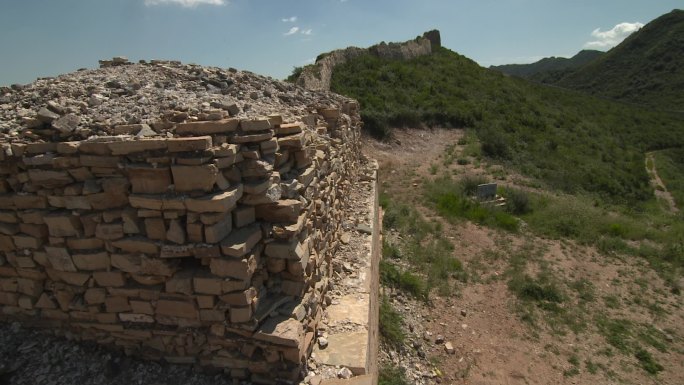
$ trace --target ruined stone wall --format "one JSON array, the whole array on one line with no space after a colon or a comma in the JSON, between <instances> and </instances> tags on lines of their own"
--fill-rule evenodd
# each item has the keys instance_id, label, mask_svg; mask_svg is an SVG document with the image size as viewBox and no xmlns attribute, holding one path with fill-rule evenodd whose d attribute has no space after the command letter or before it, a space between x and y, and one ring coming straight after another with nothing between
<instances>
[{"instance_id":1,"label":"ruined stone wall","mask_svg":"<svg viewBox=\"0 0 684 385\"><path fill-rule=\"evenodd\" d=\"M366 49L354 47L332 51L321 58L313 65L305 67L301 75L297 80L297 84L307 89L314 90L330 90L332 75L335 67L344 64L353 59L368 53L383 58L395 60L409 60L422 56L429 55L441 46L441 40L439 31L435 30L424 33L421 37L401 43L383 43L372 46Z\"/></svg>"},{"instance_id":2,"label":"ruined stone wall","mask_svg":"<svg viewBox=\"0 0 684 385\"><path fill-rule=\"evenodd\" d=\"M110 135L74 141L27 140L28 135L5 135L0 142L0 303L4 318L18 319L78 338L123 348L126 352L157 360L221 368L234 377L268 382L278 378L296 380L310 351L332 268L346 196L355 178L360 154L358 104L349 102L308 108L310 113L285 122L278 114L257 118L229 118L208 114L174 123L164 122L165 133L155 133L148 124L115 125Z\"/></svg>"}]
</instances>

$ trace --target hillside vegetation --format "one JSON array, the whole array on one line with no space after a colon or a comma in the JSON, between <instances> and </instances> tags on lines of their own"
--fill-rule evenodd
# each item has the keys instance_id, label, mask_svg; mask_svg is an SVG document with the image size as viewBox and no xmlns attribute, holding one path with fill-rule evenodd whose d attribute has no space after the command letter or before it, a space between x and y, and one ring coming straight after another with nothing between
<instances>
[{"instance_id":1,"label":"hillside vegetation","mask_svg":"<svg viewBox=\"0 0 684 385\"><path fill-rule=\"evenodd\" d=\"M547 79L560 86L580 90L599 96L671 110L684 111L684 37L684 10L675 10L654 20L607 53L578 70L562 77L558 80Z\"/></svg>"},{"instance_id":2,"label":"hillside vegetation","mask_svg":"<svg viewBox=\"0 0 684 385\"><path fill-rule=\"evenodd\" d=\"M481 68L475 62L442 47L432 55L406 61L397 61L365 55L336 68L332 80L332 91L359 99L362 107L362 116L368 130L376 136L385 137L391 135L391 127L416 127L420 126L465 127L475 129L484 155L512 165L525 175L535 178L551 187L572 193L583 190L615 203L637 203L651 199L652 191L644 165L644 152L684 146L684 122L675 115L617 103L571 91L530 83L522 79L508 77L498 72Z\"/></svg>"},{"instance_id":3,"label":"hillside vegetation","mask_svg":"<svg viewBox=\"0 0 684 385\"><path fill-rule=\"evenodd\" d=\"M534 80L546 76L551 72L557 72L562 71L575 70L603 55L605 52L594 50L582 50L574 56L570 58L558 57L552 57L544 58L536 62L528 64L510 64L495 66L491 66L490 68L507 74L517 76Z\"/></svg>"}]
</instances>

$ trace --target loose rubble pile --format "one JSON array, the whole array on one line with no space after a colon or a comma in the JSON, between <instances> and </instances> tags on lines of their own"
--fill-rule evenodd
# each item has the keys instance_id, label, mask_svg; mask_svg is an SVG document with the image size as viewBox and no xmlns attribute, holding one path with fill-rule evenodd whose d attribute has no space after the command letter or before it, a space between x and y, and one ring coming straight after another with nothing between
<instances>
[{"instance_id":1,"label":"loose rubble pile","mask_svg":"<svg viewBox=\"0 0 684 385\"><path fill-rule=\"evenodd\" d=\"M113 345L146 358L225 369L232 377L266 383L300 378L312 347L333 268L332 260L342 235L341 221L359 166L359 116L356 102L331 93L314 93L245 72L166 62L132 64L116 58L97 70L87 70L2 90L0 131L0 303L3 315L104 344Z\"/></svg>"}]
</instances>

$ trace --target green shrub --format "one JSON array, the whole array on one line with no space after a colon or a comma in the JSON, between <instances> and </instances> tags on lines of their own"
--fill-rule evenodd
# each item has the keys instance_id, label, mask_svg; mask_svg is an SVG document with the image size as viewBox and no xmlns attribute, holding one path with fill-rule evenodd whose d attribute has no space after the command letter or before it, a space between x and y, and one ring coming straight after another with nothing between
<instances>
[{"instance_id":1,"label":"green shrub","mask_svg":"<svg viewBox=\"0 0 684 385\"><path fill-rule=\"evenodd\" d=\"M544 282L532 278L527 275L523 275L522 277L515 277L508 282L509 289L517 295L519 299L537 302L545 302L560 303L564 301L564 297L560 290L552 283Z\"/></svg>"},{"instance_id":2,"label":"green shrub","mask_svg":"<svg viewBox=\"0 0 684 385\"><path fill-rule=\"evenodd\" d=\"M383 238L382 251L383 259L396 259L400 258L400 249L388 241L386 240L388 239Z\"/></svg>"},{"instance_id":3,"label":"green shrub","mask_svg":"<svg viewBox=\"0 0 684 385\"><path fill-rule=\"evenodd\" d=\"M300 66L295 66L292 71L290 75L285 79L286 81L291 83L295 83L296 81L301 75L304 69L304 67Z\"/></svg>"},{"instance_id":4,"label":"green shrub","mask_svg":"<svg viewBox=\"0 0 684 385\"><path fill-rule=\"evenodd\" d=\"M477 192L478 185L489 183L489 181L486 177L482 176L474 176L468 175L463 177L457 185L461 185L461 190L465 195L470 196L475 196ZM444 181L441 182L444 183Z\"/></svg>"},{"instance_id":5,"label":"green shrub","mask_svg":"<svg viewBox=\"0 0 684 385\"><path fill-rule=\"evenodd\" d=\"M415 297L423 300L427 299L427 290L426 285L420 277L408 271L403 271L391 263L383 260L380 260L380 279L382 284L389 287L393 287L401 290Z\"/></svg>"},{"instance_id":6,"label":"green shrub","mask_svg":"<svg viewBox=\"0 0 684 385\"><path fill-rule=\"evenodd\" d=\"M516 215L521 215L529 213L532 210L530 202L528 193L522 190L518 189L510 188L506 188L504 191L504 195L506 199L506 207L509 212Z\"/></svg>"},{"instance_id":7,"label":"green shrub","mask_svg":"<svg viewBox=\"0 0 684 385\"><path fill-rule=\"evenodd\" d=\"M382 365L379 370L378 385L410 385L403 368L391 365Z\"/></svg>"},{"instance_id":8,"label":"green shrub","mask_svg":"<svg viewBox=\"0 0 684 385\"><path fill-rule=\"evenodd\" d=\"M372 136L377 139L382 140L386 140L390 139L392 135L392 131L389 124L387 117L383 114L374 112L363 112L361 115L365 130Z\"/></svg>"},{"instance_id":9,"label":"green shrub","mask_svg":"<svg viewBox=\"0 0 684 385\"><path fill-rule=\"evenodd\" d=\"M639 361L643 369L649 373L653 375L657 374L659 372L664 370L663 366L657 362L649 352L643 349L639 349L635 352L635 356Z\"/></svg>"},{"instance_id":10,"label":"green shrub","mask_svg":"<svg viewBox=\"0 0 684 385\"><path fill-rule=\"evenodd\" d=\"M402 329L403 318L400 313L399 313L394 309L386 296L382 296L380 303L379 316L379 330L383 342L392 347L397 348L401 347L403 344L405 339L405 335Z\"/></svg>"}]
</instances>

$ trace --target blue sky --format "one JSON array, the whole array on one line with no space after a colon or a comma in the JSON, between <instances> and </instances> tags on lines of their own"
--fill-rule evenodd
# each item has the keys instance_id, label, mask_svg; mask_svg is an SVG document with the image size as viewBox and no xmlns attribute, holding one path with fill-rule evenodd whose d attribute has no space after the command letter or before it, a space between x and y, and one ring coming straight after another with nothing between
<instances>
[{"instance_id":1,"label":"blue sky","mask_svg":"<svg viewBox=\"0 0 684 385\"><path fill-rule=\"evenodd\" d=\"M584 48L609 48L638 26L676 8L684 8L683 0L321 0L0 0L0 85L32 82L36 77L57 75L84 67L95 68L99 59L125 55L131 59L172 59L207 65L244 69L278 78L286 77L294 67L309 63L320 53L352 45L364 47L382 41L405 41L436 27L441 31L443 45L473 59L482 65L531 62L546 56L569 56Z\"/></svg>"}]
</instances>

